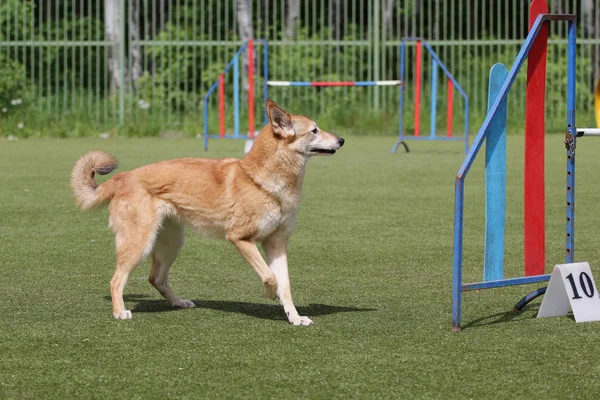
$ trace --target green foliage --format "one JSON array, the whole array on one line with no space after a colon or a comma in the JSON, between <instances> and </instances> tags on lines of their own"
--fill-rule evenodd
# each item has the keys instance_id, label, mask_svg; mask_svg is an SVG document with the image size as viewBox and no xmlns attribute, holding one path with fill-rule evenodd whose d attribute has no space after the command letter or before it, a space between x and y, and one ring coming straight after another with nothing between
<instances>
[{"instance_id":1,"label":"green foliage","mask_svg":"<svg viewBox=\"0 0 600 400\"><path fill-rule=\"evenodd\" d=\"M4 54L0 53L0 107L7 107L10 103L11 100L15 100L23 93L26 83L25 69L21 64L8 58Z\"/></svg>"},{"instance_id":2,"label":"green foliage","mask_svg":"<svg viewBox=\"0 0 600 400\"><path fill-rule=\"evenodd\" d=\"M35 7L34 1L22 0L3 0L0 4L0 41L19 40L34 38L33 33L35 28L33 15Z\"/></svg>"}]
</instances>

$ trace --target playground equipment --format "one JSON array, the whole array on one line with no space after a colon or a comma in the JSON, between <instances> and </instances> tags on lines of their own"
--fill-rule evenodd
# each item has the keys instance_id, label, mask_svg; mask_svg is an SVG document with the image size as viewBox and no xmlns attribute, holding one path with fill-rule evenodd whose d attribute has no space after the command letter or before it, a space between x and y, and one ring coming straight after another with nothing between
<instances>
[{"instance_id":1,"label":"playground equipment","mask_svg":"<svg viewBox=\"0 0 600 400\"><path fill-rule=\"evenodd\" d=\"M461 296L464 291L494 288L543 282L550 279L551 274L544 274L545 261L544 254L545 237L544 214L544 126L545 64L549 21L568 21L568 48L567 131L565 142L567 154L566 205L566 263L573 263L574 257L575 156L576 138L583 136L600 136L600 129L576 129L575 118L576 16L568 14L548 14L547 2L543 0L533 0L530 10L530 31L511 69L503 80L484 121L457 175L455 185L454 257L452 326L455 331L460 330L461 305ZM462 283L463 222L464 208L464 189L465 179L484 141L497 134L497 121L501 120L500 114L510 89L527 55L529 56L528 69L526 121L525 188L525 206L524 210L525 226L525 277L505 278L500 267L504 261L484 266L484 281L476 283ZM546 292L546 288L540 288L518 302L514 309L521 309L530 301ZM488 261L487 254L493 254L492 259L503 259L500 253L505 249L489 244L486 237L486 265ZM488 224L493 224L493 218L486 218L486 236L488 232Z\"/></svg>"},{"instance_id":2,"label":"playground equipment","mask_svg":"<svg viewBox=\"0 0 600 400\"><path fill-rule=\"evenodd\" d=\"M433 49L422 37L405 37L401 39L400 52L400 80L405 81L405 55L407 42L415 42L414 100L414 132L413 136L404 134L404 85L400 90L400 112L399 135L398 140L393 147L392 153L395 153L399 145L403 145L406 152L410 152L405 140L452 140L465 141L465 155L468 151L469 147L468 130L469 108L468 96ZM431 57L431 96L430 135L421 137L420 126L421 92L422 60L422 50L423 46ZM447 124L445 137L437 135L436 126L436 117L438 82L438 68L443 71L447 79ZM453 134L453 113L454 87L464 99L464 136L456 138Z\"/></svg>"},{"instance_id":3,"label":"playground equipment","mask_svg":"<svg viewBox=\"0 0 600 400\"><path fill-rule=\"evenodd\" d=\"M404 86L403 79L397 80L363 81L343 81L339 82L323 81L295 81L269 80L268 62L269 52L268 42L264 40L249 40L241 46L223 72L210 88L204 98L204 150L208 149L209 138L246 139L250 144L254 137L254 118L255 114L254 87L254 44L262 44L263 52L263 85L264 99L269 98L268 87L282 87L286 86L295 87L327 87L354 86L358 87L373 86L400 86L399 97L400 106L399 127L399 139L391 152L395 153L398 146L402 144L408 153L409 149L404 140L465 140L465 153L468 149L468 98L463 90L430 46L421 38L403 38L401 46L401 57L400 76L404 78L405 42L410 41L416 41L419 54L423 45L432 57L432 113L431 118L432 124L430 136L420 136L419 128L420 100L417 100L415 115L415 136L407 136L403 134L403 107L404 99L403 92ZM447 137L436 136L436 127L437 77L439 67L448 76L447 83L448 90ZM239 60L244 50L247 50L248 64L248 80L249 84L248 93L248 135L240 134L240 85ZM453 109L453 97L454 87L465 100L465 135L461 137L454 137L452 131ZM232 135L227 135L225 125L225 75L233 69L233 81L234 131ZM208 115L209 111L209 98L214 92L218 92L219 102L219 135L209 135ZM416 96L420 99L420 55L417 62ZM269 123L265 112L264 123Z\"/></svg>"}]
</instances>

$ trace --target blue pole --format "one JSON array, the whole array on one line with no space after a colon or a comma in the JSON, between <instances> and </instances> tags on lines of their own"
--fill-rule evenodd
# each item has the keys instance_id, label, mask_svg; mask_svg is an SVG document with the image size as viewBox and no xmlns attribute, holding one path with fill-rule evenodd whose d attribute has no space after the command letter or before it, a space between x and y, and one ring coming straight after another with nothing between
<instances>
[{"instance_id":1,"label":"blue pole","mask_svg":"<svg viewBox=\"0 0 600 400\"><path fill-rule=\"evenodd\" d=\"M404 70L405 50L405 43L402 39L400 47L400 79L403 83L400 87L399 100L399 136L398 140L393 147L392 153L395 153L398 147L403 141L403 121L404 99Z\"/></svg>"},{"instance_id":2,"label":"blue pole","mask_svg":"<svg viewBox=\"0 0 600 400\"><path fill-rule=\"evenodd\" d=\"M469 148L469 141L468 137L469 127L469 104L468 97L465 97L465 132L464 136L465 144L465 154L468 154Z\"/></svg>"},{"instance_id":3,"label":"blue pole","mask_svg":"<svg viewBox=\"0 0 600 400\"><path fill-rule=\"evenodd\" d=\"M204 99L204 146L204 150L207 151L208 149L208 120L208 94Z\"/></svg>"},{"instance_id":4,"label":"blue pole","mask_svg":"<svg viewBox=\"0 0 600 400\"><path fill-rule=\"evenodd\" d=\"M399 133L399 140L402 141L403 131L403 122L404 100L404 90L405 88L403 84L400 89L400 110ZM401 46L400 70L400 80L404 82L405 62L405 43L406 42L402 41Z\"/></svg>"},{"instance_id":5,"label":"blue pole","mask_svg":"<svg viewBox=\"0 0 600 400\"><path fill-rule=\"evenodd\" d=\"M432 59L432 71L431 102L431 114L430 131L430 135L432 138L436 136L436 120L437 88L437 81L438 69L436 61Z\"/></svg>"},{"instance_id":6,"label":"blue pole","mask_svg":"<svg viewBox=\"0 0 600 400\"><path fill-rule=\"evenodd\" d=\"M507 98L501 103L497 115L492 121L486 138L485 157L485 183L486 195L485 199L486 209L484 264L484 270L483 277L484 281L501 280L504 276L504 253L505 231L506 201L506 138ZM488 107L489 112L508 73L506 68L501 62L492 66L489 76Z\"/></svg>"},{"instance_id":7,"label":"blue pole","mask_svg":"<svg viewBox=\"0 0 600 400\"><path fill-rule=\"evenodd\" d=\"M541 28L544 21L541 14L534 23L520 50L506 79L503 84L499 94L483 122L475 139L468 151L464 161L460 168L457 176L461 177L465 177L470 169L474 160L482 145L492 119L495 117L500 105L505 99L516 78L518 72L522 66L531 47Z\"/></svg>"},{"instance_id":8,"label":"blue pole","mask_svg":"<svg viewBox=\"0 0 600 400\"><path fill-rule=\"evenodd\" d=\"M455 184L455 209L454 232L454 249L453 272L453 291L452 314L452 327L453 331L460 331L461 309L462 281L462 263L463 241L463 223L464 201L464 179L457 176Z\"/></svg>"},{"instance_id":9,"label":"blue pole","mask_svg":"<svg viewBox=\"0 0 600 400\"><path fill-rule=\"evenodd\" d=\"M238 137L240 133L240 123L239 118L240 102L239 89L240 91L239 84L240 77L239 70L239 58L237 55L234 59L233 69L234 71L234 87L233 91L234 97L234 136Z\"/></svg>"},{"instance_id":10,"label":"blue pole","mask_svg":"<svg viewBox=\"0 0 600 400\"><path fill-rule=\"evenodd\" d=\"M566 187L567 191L566 200L567 204L566 213L566 263L570 263L574 262L574 219L575 197L575 160L576 138L576 115L575 111L576 107L576 23L574 19L568 22L568 87L567 100L568 104L567 115L567 138L566 142L567 150L567 178Z\"/></svg>"}]
</instances>

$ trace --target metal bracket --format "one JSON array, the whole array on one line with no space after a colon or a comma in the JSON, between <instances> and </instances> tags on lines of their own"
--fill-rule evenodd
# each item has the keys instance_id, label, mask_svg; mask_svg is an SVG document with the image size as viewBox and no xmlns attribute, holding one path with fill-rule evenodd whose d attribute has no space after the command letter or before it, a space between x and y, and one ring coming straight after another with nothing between
<instances>
[{"instance_id":1,"label":"metal bracket","mask_svg":"<svg viewBox=\"0 0 600 400\"><path fill-rule=\"evenodd\" d=\"M573 152L575 148L575 140L574 136L570 134L569 129L567 129L565 137L565 141L564 141L566 149L571 152Z\"/></svg>"}]
</instances>

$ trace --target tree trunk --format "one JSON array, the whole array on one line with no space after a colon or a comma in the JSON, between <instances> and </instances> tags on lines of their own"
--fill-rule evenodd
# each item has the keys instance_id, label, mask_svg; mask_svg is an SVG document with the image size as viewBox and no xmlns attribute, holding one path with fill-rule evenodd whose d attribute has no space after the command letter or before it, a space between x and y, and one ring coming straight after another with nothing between
<instances>
[{"instance_id":1,"label":"tree trunk","mask_svg":"<svg viewBox=\"0 0 600 400\"><path fill-rule=\"evenodd\" d=\"M109 82L110 92L113 93L121 86L120 72L120 55L121 27L120 2L119 0L104 0L105 20L105 32L106 40L113 44L107 49L107 54L109 77Z\"/></svg>"},{"instance_id":2,"label":"tree trunk","mask_svg":"<svg viewBox=\"0 0 600 400\"><path fill-rule=\"evenodd\" d=\"M129 51L131 62L131 70L128 76L129 81L132 85L141 77L142 71L142 57L139 45L135 45L131 42L140 40L139 23L139 7L138 0L129 0L129 36L130 40Z\"/></svg>"},{"instance_id":3,"label":"tree trunk","mask_svg":"<svg viewBox=\"0 0 600 400\"><path fill-rule=\"evenodd\" d=\"M287 0L288 9L287 11L285 36L287 40L293 40L295 37L297 32L297 28L300 10L299 7L299 0Z\"/></svg>"},{"instance_id":4,"label":"tree trunk","mask_svg":"<svg viewBox=\"0 0 600 400\"><path fill-rule=\"evenodd\" d=\"M253 28L249 0L236 0L236 5L238 28L239 36L242 41L246 41L254 38ZM249 87L248 82L248 67L249 65L247 56L242 56L242 87L244 91L247 91ZM254 59L253 62L255 64Z\"/></svg>"},{"instance_id":5,"label":"tree trunk","mask_svg":"<svg viewBox=\"0 0 600 400\"><path fill-rule=\"evenodd\" d=\"M345 34L344 29L344 14L345 0L333 0L331 4L331 22L332 36L334 40L342 40Z\"/></svg>"},{"instance_id":6,"label":"tree trunk","mask_svg":"<svg viewBox=\"0 0 600 400\"><path fill-rule=\"evenodd\" d=\"M583 32L584 38L589 38L596 39L600 38L600 26L597 22L597 16L593 0L582 0L582 16ZM593 45L592 60L592 77L591 75L592 82L590 86L593 93L596 82L600 77L600 49L598 45Z\"/></svg>"},{"instance_id":7,"label":"tree trunk","mask_svg":"<svg viewBox=\"0 0 600 400\"><path fill-rule=\"evenodd\" d=\"M387 0L386 5L384 11L384 33L389 36L390 34L392 29L393 17L394 6L395 0Z\"/></svg>"}]
</instances>

